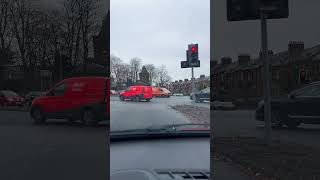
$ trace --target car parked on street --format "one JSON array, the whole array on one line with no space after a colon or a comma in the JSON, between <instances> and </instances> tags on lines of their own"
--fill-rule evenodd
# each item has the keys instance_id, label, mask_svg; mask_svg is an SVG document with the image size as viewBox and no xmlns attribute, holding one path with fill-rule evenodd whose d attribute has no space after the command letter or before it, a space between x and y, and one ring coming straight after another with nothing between
<instances>
[{"instance_id":1,"label":"car parked on street","mask_svg":"<svg viewBox=\"0 0 320 180\"><path fill-rule=\"evenodd\" d=\"M23 106L24 98L17 94L16 92L8 90L3 90L1 91L0 92L0 105L3 106Z\"/></svg>"},{"instance_id":2,"label":"car parked on street","mask_svg":"<svg viewBox=\"0 0 320 180\"><path fill-rule=\"evenodd\" d=\"M31 106L32 102L34 99L43 95L45 95L45 92L39 91L32 91L26 94L24 100L25 98L24 104L28 106Z\"/></svg>"},{"instance_id":3,"label":"car parked on street","mask_svg":"<svg viewBox=\"0 0 320 180\"><path fill-rule=\"evenodd\" d=\"M120 100L123 101L127 99L133 100L134 101L138 101L136 102L143 100L150 101L152 98L153 97L152 92L152 87L150 86L130 86L129 88L124 91L125 92L120 93Z\"/></svg>"},{"instance_id":4,"label":"car parked on street","mask_svg":"<svg viewBox=\"0 0 320 180\"><path fill-rule=\"evenodd\" d=\"M195 101L197 102L210 101L210 87L208 87L200 91L195 93ZM191 92L190 99L193 100L193 95Z\"/></svg>"},{"instance_id":5,"label":"car parked on street","mask_svg":"<svg viewBox=\"0 0 320 180\"><path fill-rule=\"evenodd\" d=\"M165 97L169 98L171 96L171 92L165 88L157 87L152 87L152 93L154 97Z\"/></svg>"},{"instance_id":6,"label":"car parked on street","mask_svg":"<svg viewBox=\"0 0 320 180\"><path fill-rule=\"evenodd\" d=\"M319 109L320 103L320 82L315 82L293 91L286 96L279 97L275 98L272 98L271 103L271 120L274 127L282 127L284 124L290 128L295 128L302 123L307 124L320 124L320 113ZM255 112L255 116L256 120L260 121L264 121L264 102L262 99L258 104Z\"/></svg>"},{"instance_id":7,"label":"car parked on street","mask_svg":"<svg viewBox=\"0 0 320 180\"><path fill-rule=\"evenodd\" d=\"M110 110L109 106L110 98L110 92L109 87L110 83L109 78L103 77L74 77L63 80L50 89L46 94L35 99L32 103L30 110L30 114L35 124L37 124L46 122L46 119L52 118L53 119L67 119L71 122L80 119L84 124L89 125L93 125L98 123L99 121L110 120Z\"/></svg>"}]
</instances>

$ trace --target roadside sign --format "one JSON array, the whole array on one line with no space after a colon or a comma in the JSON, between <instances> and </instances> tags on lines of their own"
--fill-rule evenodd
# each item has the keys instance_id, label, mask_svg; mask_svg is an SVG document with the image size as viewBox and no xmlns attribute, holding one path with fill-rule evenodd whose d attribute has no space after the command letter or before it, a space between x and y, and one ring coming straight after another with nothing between
<instances>
[{"instance_id":1,"label":"roadside sign","mask_svg":"<svg viewBox=\"0 0 320 180\"><path fill-rule=\"evenodd\" d=\"M266 18L269 19L275 19L288 18L289 14L289 5L288 0L227 0L227 20L230 21L258 20L260 18L262 8L266 14Z\"/></svg>"},{"instance_id":2,"label":"roadside sign","mask_svg":"<svg viewBox=\"0 0 320 180\"><path fill-rule=\"evenodd\" d=\"M189 68L190 67L188 61L181 61L181 68Z\"/></svg>"}]
</instances>

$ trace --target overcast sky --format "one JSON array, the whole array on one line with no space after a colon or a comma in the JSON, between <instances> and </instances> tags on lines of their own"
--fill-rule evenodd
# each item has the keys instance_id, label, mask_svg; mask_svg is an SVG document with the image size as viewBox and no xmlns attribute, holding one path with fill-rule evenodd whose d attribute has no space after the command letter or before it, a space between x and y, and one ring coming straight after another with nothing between
<instances>
[{"instance_id":1,"label":"overcast sky","mask_svg":"<svg viewBox=\"0 0 320 180\"><path fill-rule=\"evenodd\" d=\"M261 46L260 35L260 21L227 22L226 13L226 0L214 0L211 8L213 17L211 20L212 26L212 50L211 57L220 59L223 56L230 56L234 58L236 57L238 53L250 53L257 57ZM289 0L289 19L269 20L268 26L269 36L269 48L276 52L287 50L287 45L290 40L295 40L304 41L306 48L320 44L320 22L319 24L320 14L319 10L320 4L320 0L310 0L306 1L298 0Z\"/></svg>"},{"instance_id":2,"label":"overcast sky","mask_svg":"<svg viewBox=\"0 0 320 180\"><path fill-rule=\"evenodd\" d=\"M180 61L185 60L187 45L191 43L199 43L199 58L201 62L201 68L195 68L195 76L198 77L202 74L209 75L210 71L210 0L118 0L111 0L110 5L110 15L111 23L110 27L111 47L111 54L118 56L125 62L129 62L132 57L138 57L142 58L143 64L153 64L157 66L165 64L173 81L186 78L191 79L191 69L181 69L180 65Z\"/></svg>"}]
</instances>

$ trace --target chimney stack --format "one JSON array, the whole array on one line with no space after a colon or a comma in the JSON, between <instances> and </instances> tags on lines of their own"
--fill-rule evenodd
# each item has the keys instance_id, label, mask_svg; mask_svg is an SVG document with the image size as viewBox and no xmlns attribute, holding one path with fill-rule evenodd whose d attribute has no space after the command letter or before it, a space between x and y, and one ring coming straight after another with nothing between
<instances>
[{"instance_id":1,"label":"chimney stack","mask_svg":"<svg viewBox=\"0 0 320 180\"><path fill-rule=\"evenodd\" d=\"M232 58L228 57L225 57L221 58L221 64L223 65L227 65L232 63Z\"/></svg>"},{"instance_id":2,"label":"chimney stack","mask_svg":"<svg viewBox=\"0 0 320 180\"><path fill-rule=\"evenodd\" d=\"M238 57L238 61L239 65L248 65L251 60L251 58L249 54L239 54Z\"/></svg>"},{"instance_id":3,"label":"chimney stack","mask_svg":"<svg viewBox=\"0 0 320 180\"><path fill-rule=\"evenodd\" d=\"M290 41L288 45L288 51L290 59L295 58L300 55L301 55L302 51L303 53L304 47L304 42L300 41Z\"/></svg>"}]
</instances>

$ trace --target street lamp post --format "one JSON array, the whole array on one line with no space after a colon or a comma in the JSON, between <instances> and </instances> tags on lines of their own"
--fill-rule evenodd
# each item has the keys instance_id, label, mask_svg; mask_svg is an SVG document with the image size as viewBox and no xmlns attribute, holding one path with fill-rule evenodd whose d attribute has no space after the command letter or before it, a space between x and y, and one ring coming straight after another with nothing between
<instances>
[{"instance_id":1,"label":"street lamp post","mask_svg":"<svg viewBox=\"0 0 320 180\"><path fill-rule=\"evenodd\" d=\"M263 66L264 78L264 106L265 130L265 142L268 146L271 143L272 139L271 135L272 131L271 115L271 111L270 96L271 96L270 89L271 88L270 81L270 74L271 74L268 56L268 46L267 25L267 16L266 11L269 9L263 9L262 7L261 12L261 33L262 53Z\"/></svg>"}]
</instances>

